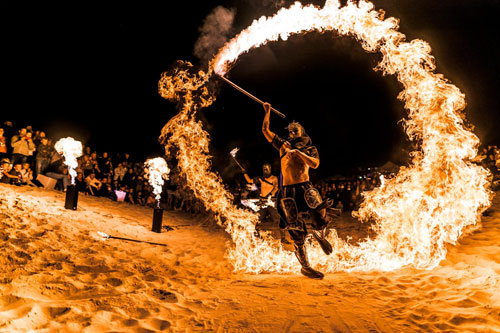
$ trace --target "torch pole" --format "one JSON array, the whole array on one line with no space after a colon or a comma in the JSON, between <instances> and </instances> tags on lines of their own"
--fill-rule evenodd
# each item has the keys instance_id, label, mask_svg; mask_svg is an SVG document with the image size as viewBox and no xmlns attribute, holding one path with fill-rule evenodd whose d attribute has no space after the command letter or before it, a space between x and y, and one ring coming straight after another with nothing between
<instances>
[{"instance_id":1,"label":"torch pole","mask_svg":"<svg viewBox=\"0 0 500 333\"><path fill-rule=\"evenodd\" d=\"M241 165L236 159L235 157L231 155L236 164L240 167L241 170L245 170Z\"/></svg>"},{"instance_id":2,"label":"torch pole","mask_svg":"<svg viewBox=\"0 0 500 333\"><path fill-rule=\"evenodd\" d=\"M218 74L216 74L217 76L225 82L227 83L234 88L252 99L261 104L264 104L264 102L258 98L248 92L231 81L223 76ZM283 118L287 117L282 113L275 109L276 108L271 107L271 110L278 115Z\"/></svg>"}]
</instances>

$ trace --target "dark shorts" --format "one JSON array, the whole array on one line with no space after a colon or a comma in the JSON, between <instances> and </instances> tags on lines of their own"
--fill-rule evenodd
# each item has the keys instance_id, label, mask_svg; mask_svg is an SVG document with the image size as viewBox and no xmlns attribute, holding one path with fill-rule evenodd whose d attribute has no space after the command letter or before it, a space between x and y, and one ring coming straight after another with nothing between
<instances>
[{"instance_id":1,"label":"dark shorts","mask_svg":"<svg viewBox=\"0 0 500 333\"><path fill-rule=\"evenodd\" d=\"M305 197L305 192L314 186L310 182L305 182L296 184L285 186L281 189L279 194L278 201L279 203L284 198L293 198L296 204L298 213L308 213L313 228L318 230L323 228L327 223L327 222L321 213L315 210L310 208L306 202ZM279 210L278 210L282 218L281 227L284 228L283 222L285 221L285 215L280 206ZM307 232L306 228L304 228L304 232Z\"/></svg>"}]
</instances>

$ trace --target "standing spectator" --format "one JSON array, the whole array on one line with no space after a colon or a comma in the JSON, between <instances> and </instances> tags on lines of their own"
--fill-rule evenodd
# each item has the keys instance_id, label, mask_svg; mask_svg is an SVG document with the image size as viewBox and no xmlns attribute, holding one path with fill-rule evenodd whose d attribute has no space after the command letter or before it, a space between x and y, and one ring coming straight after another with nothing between
<instances>
[{"instance_id":1,"label":"standing spectator","mask_svg":"<svg viewBox=\"0 0 500 333\"><path fill-rule=\"evenodd\" d=\"M84 149L84 155L86 155L90 157L91 153L91 148L88 146L87 145Z\"/></svg>"},{"instance_id":2,"label":"standing spectator","mask_svg":"<svg viewBox=\"0 0 500 333\"><path fill-rule=\"evenodd\" d=\"M2 128L0 128L0 159L2 159L6 157L7 153L7 139L4 135L4 129Z\"/></svg>"},{"instance_id":3,"label":"standing spectator","mask_svg":"<svg viewBox=\"0 0 500 333\"><path fill-rule=\"evenodd\" d=\"M100 158L98 158L98 167L103 177L108 177L112 175L112 171L113 171L111 158L109 156L107 152L104 152Z\"/></svg>"},{"instance_id":4,"label":"standing spectator","mask_svg":"<svg viewBox=\"0 0 500 333\"><path fill-rule=\"evenodd\" d=\"M11 121L5 121L3 125L4 133L5 136L7 140L8 143L9 141L13 135L13 125Z\"/></svg>"},{"instance_id":5,"label":"standing spectator","mask_svg":"<svg viewBox=\"0 0 500 333\"><path fill-rule=\"evenodd\" d=\"M23 127L16 136L15 134L11 139L11 147L13 148L13 152L11 162L14 165L18 163L26 163L29 155L30 151L34 149L34 144L30 137L27 137L27 130Z\"/></svg>"},{"instance_id":6,"label":"standing spectator","mask_svg":"<svg viewBox=\"0 0 500 333\"><path fill-rule=\"evenodd\" d=\"M124 165L126 167L131 167L133 162L131 158L129 153L124 153L124 155L121 160L123 166Z\"/></svg>"},{"instance_id":7,"label":"standing spectator","mask_svg":"<svg viewBox=\"0 0 500 333\"><path fill-rule=\"evenodd\" d=\"M50 162L51 157L52 153L52 147L48 144L48 140L46 137L42 137L40 144L37 146L36 161L36 175L43 174L43 173L47 168Z\"/></svg>"},{"instance_id":8,"label":"standing spectator","mask_svg":"<svg viewBox=\"0 0 500 333\"><path fill-rule=\"evenodd\" d=\"M36 146L33 140L33 133L28 131L26 135L26 136L31 143L28 153L27 163L30 163L31 166L34 162L34 154L36 150Z\"/></svg>"},{"instance_id":9,"label":"standing spectator","mask_svg":"<svg viewBox=\"0 0 500 333\"><path fill-rule=\"evenodd\" d=\"M42 143L41 142L45 137L46 139L46 135L44 131L36 131L33 140L38 150L38 146Z\"/></svg>"}]
</instances>

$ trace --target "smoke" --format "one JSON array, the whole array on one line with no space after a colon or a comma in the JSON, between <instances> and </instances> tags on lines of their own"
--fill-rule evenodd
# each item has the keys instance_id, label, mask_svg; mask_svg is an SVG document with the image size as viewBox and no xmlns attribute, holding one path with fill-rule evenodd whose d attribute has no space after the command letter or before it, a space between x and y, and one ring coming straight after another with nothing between
<instances>
[{"instance_id":1,"label":"smoke","mask_svg":"<svg viewBox=\"0 0 500 333\"><path fill-rule=\"evenodd\" d=\"M63 155L65 159L64 163L68 166L68 171L71 177L71 183L75 185L75 178L77 174L76 169L78 167L78 163L77 158L82 155L82 142L75 140L71 137L63 138L56 142L55 149L58 153Z\"/></svg>"},{"instance_id":2,"label":"smoke","mask_svg":"<svg viewBox=\"0 0 500 333\"><path fill-rule=\"evenodd\" d=\"M164 181L168 179L168 175L170 171L165 160L160 157L156 157L158 158L148 159L145 163L145 167L146 175L148 179L150 184L153 188L153 192L158 203L158 205L161 198L162 188Z\"/></svg>"},{"instance_id":3,"label":"smoke","mask_svg":"<svg viewBox=\"0 0 500 333\"><path fill-rule=\"evenodd\" d=\"M234 8L228 9L222 6L218 6L212 10L212 11L205 19L203 24L200 28L200 35L194 46L194 55L201 60L210 60L215 54L228 40L234 28L232 28L236 11Z\"/></svg>"}]
</instances>

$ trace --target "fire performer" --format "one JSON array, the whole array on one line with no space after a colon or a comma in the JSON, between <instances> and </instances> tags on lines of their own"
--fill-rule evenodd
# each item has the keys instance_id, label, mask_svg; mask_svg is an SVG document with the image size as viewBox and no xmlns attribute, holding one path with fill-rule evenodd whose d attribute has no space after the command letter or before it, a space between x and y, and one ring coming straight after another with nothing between
<instances>
[{"instance_id":1,"label":"fire performer","mask_svg":"<svg viewBox=\"0 0 500 333\"><path fill-rule=\"evenodd\" d=\"M284 225L280 221L280 217L276 208L276 197L278 190L278 178L271 173L271 164L264 164L262 168L263 172L263 177L250 178L243 167L242 169L246 181L250 184L254 184L259 185L260 189L258 209L260 223L256 227L256 234L259 235L260 224L269 216L275 225L279 226L281 241L284 244L291 244L285 237Z\"/></svg>"},{"instance_id":2,"label":"fire performer","mask_svg":"<svg viewBox=\"0 0 500 333\"><path fill-rule=\"evenodd\" d=\"M287 223L286 228L294 242L295 254L302 267L301 272L305 276L316 279L322 279L324 274L310 267L304 243L306 237L308 233L304 219L309 215L313 229L312 234L327 255L331 254L333 250L331 244L326 240L327 224L326 207L330 205L328 201L323 201L319 192L309 181L309 168L316 169L319 165L320 161L318 152L316 148L302 126L296 122L290 123L287 128L289 133L288 140L284 140L269 129L271 105L268 103L264 103L265 116L263 122L262 130L266 139L279 151L283 178L283 186L278 197L280 211Z\"/></svg>"}]
</instances>

